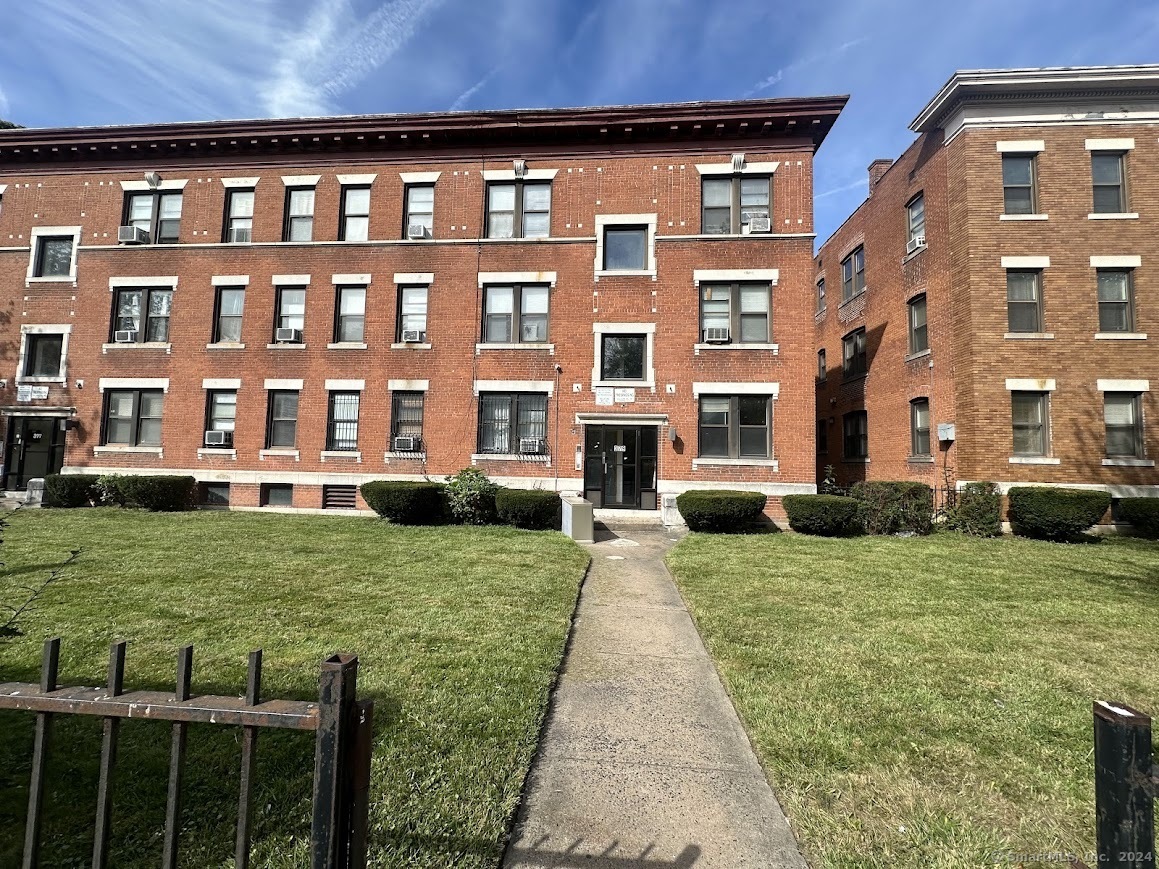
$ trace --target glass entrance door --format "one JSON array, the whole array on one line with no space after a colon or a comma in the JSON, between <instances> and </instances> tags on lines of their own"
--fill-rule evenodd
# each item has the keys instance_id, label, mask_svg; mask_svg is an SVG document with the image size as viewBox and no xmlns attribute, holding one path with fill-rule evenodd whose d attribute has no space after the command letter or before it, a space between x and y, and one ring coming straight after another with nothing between
<instances>
[{"instance_id":1,"label":"glass entrance door","mask_svg":"<svg viewBox=\"0 0 1159 869\"><path fill-rule=\"evenodd\" d=\"M14 417L9 419L7 449L4 469L5 473L5 486L10 489L26 490L29 480L60 472L63 461L64 433L62 420L52 417Z\"/></svg>"},{"instance_id":2,"label":"glass entrance door","mask_svg":"<svg viewBox=\"0 0 1159 869\"><path fill-rule=\"evenodd\" d=\"M649 426L587 426L585 440L584 483L585 497L598 507L633 509L656 509L655 485L656 467L657 428Z\"/></svg>"}]
</instances>

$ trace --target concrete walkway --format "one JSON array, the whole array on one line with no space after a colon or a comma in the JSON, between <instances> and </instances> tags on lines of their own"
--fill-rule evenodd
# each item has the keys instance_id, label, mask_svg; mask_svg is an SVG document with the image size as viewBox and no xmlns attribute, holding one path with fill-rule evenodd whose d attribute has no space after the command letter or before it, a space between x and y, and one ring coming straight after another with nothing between
<instances>
[{"instance_id":1,"label":"concrete walkway","mask_svg":"<svg viewBox=\"0 0 1159 869\"><path fill-rule=\"evenodd\" d=\"M593 869L777 869L806 865L701 640L664 565L663 556L678 536L660 527L622 526L613 535L597 527L597 543L588 546L594 564L581 596L572 639L526 795L504 863L508 869L539 867L589 867Z\"/></svg>"}]
</instances>

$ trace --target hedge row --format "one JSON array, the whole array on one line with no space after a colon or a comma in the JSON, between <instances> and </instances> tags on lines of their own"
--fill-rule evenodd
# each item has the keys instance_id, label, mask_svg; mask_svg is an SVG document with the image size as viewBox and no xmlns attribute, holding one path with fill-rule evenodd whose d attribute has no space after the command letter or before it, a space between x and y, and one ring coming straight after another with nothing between
<instances>
[{"instance_id":1,"label":"hedge row","mask_svg":"<svg viewBox=\"0 0 1159 869\"><path fill-rule=\"evenodd\" d=\"M1119 517L1133 526L1135 534L1140 537L1159 540L1159 498L1151 498L1136 497L1132 498L1124 498L1119 501Z\"/></svg>"},{"instance_id":2,"label":"hedge row","mask_svg":"<svg viewBox=\"0 0 1159 869\"><path fill-rule=\"evenodd\" d=\"M979 537L996 537L1002 534L1001 503L1001 493L997 484L990 482L977 482L964 485L957 494L957 503L947 512L946 527Z\"/></svg>"},{"instance_id":3,"label":"hedge row","mask_svg":"<svg viewBox=\"0 0 1159 869\"><path fill-rule=\"evenodd\" d=\"M1048 487L1013 487L1008 492L1008 517L1013 531L1020 536L1065 542L1075 540L1083 532L1099 521L1111 505L1111 494L1101 491Z\"/></svg>"},{"instance_id":4,"label":"hedge row","mask_svg":"<svg viewBox=\"0 0 1159 869\"><path fill-rule=\"evenodd\" d=\"M360 490L365 501L380 516L398 525L435 525L451 523L483 525L499 523L532 530L558 529L560 524L561 500L555 491L507 489L495 485L478 469L469 469L448 479L448 483L399 481L374 481L361 485Z\"/></svg>"},{"instance_id":5,"label":"hedge row","mask_svg":"<svg viewBox=\"0 0 1159 869\"><path fill-rule=\"evenodd\" d=\"M752 529L759 520L767 501L767 496L758 492L715 490L688 490L677 497L677 506L690 530L717 533L742 533Z\"/></svg>"},{"instance_id":6,"label":"hedge row","mask_svg":"<svg viewBox=\"0 0 1159 869\"><path fill-rule=\"evenodd\" d=\"M49 475L45 477L44 506L56 508L75 508L101 504L144 509L157 512L190 511L195 505L196 479L191 476L167 475L79 475Z\"/></svg>"},{"instance_id":7,"label":"hedge row","mask_svg":"<svg viewBox=\"0 0 1159 869\"><path fill-rule=\"evenodd\" d=\"M781 500L793 531L805 534L830 537L854 536L862 533L864 528L861 516L862 507L859 501L849 496L823 495L788 495Z\"/></svg>"}]
</instances>

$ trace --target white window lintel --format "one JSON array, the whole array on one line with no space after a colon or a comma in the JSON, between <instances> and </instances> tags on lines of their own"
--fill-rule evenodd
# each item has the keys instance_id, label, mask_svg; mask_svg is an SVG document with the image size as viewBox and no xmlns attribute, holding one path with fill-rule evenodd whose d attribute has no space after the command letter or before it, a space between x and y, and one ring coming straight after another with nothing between
<instances>
[{"instance_id":1,"label":"white window lintel","mask_svg":"<svg viewBox=\"0 0 1159 869\"><path fill-rule=\"evenodd\" d=\"M478 287L482 288L489 284L541 284L546 283L553 287L557 284L557 272L553 271L546 272L479 272L478 277Z\"/></svg>"},{"instance_id":2,"label":"white window lintel","mask_svg":"<svg viewBox=\"0 0 1159 869\"><path fill-rule=\"evenodd\" d=\"M775 286L779 280L779 269L729 269L709 270L696 269L693 273L693 280L696 285L706 282L767 282Z\"/></svg>"},{"instance_id":3,"label":"white window lintel","mask_svg":"<svg viewBox=\"0 0 1159 869\"><path fill-rule=\"evenodd\" d=\"M281 379L267 378L264 382L264 388L267 390L294 390L299 391L303 389L304 381L301 379Z\"/></svg>"},{"instance_id":4,"label":"white window lintel","mask_svg":"<svg viewBox=\"0 0 1159 869\"><path fill-rule=\"evenodd\" d=\"M1122 256L1090 256L1090 266L1093 268L1137 268L1141 267L1141 256L1135 255L1126 255Z\"/></svg>"},{"instance_id":5,"label":"white window lintel","mask_svg":"<svg viewBox=\"0 0 1159 869\"><path fill-rule=\"evenodd\" d=\"M170 382L169 378L111 378L100 378L98 384L98 390L102 392L115 389L159 389L167 393Z\"/></svg>"},{"instance_id":6,"label":"white window lintel","mask_svg":"<svg viewBox=\"0 0 1159 869\"><path fill-rule=\"evenodd\" d=\"M545 393L550 396L554 393L554 382L549 380L541 381L478 380L474 380L473 385L473 391L476 396L483 392L512 392Z\"/></svg>"},{"instance_id":7,"label":"white window lintel","mask_svg":"<svg viewBox=\"0 0 1159 869\"><path fill-rule=\"evenodd\" d=\"M361 379L326 379L324 388L328 391L361 391L365 389L365 380Z\"/></svg>"},{"instance_id":8,"label":"white window lintel","mask_svg":"<svg viewBox=\"0 0 1159 869\"><path fill-rule=\"evenodd\" d=\"M1016 153L1027 154L1045 151L1045 140L998 140L996 144L997 151L1001 153Z\"/></svg>"},{"instance_id":9,"label":"white window lintel","mask_svg":"<svg viewBox=\"0 0 1159 869\"><path fill-rule=\"evenodd\" d=\"M1149 380L1143 379L1097 379L1097 389L1101 392L1149 392Z\"/></svg>"},{"instance_id":10,"label":"white window lintel","mask_svg":"<svg viewBox=\"0 0 1159 869\"><path fill-rule=\"evenodd\" d=\"M311 274L285 274L283 275L273 275L270 282L275 286L308 286L311 281Z\"/></svg>"},{"instance_id":11,"label":"white window lintel","mask_svg":"<svg viewBox=\"0 0 1159 869\"><path fill-rule=\"evenodd\" d=\"M286 187L315 187L321 179L321 175L294 175L292 176L281 176L281 180Z\"/></svg>"},{"instance_id":12,"label":"white window lintel","mask_svg":"<svg viewBox=\"0 0 1159 869\"><path fill-rule=\"evenodd\" d=\"M206 390L238 390L241 386L241 380L233 378L204 378L202 382L202 388Z\"/></svg>"},{"instance_id":13,"label":"white window lintel","mask_svg":"<svg viewBox=\"0 0 1159 869\"><path fill-rule=\"evenodd\" d=\"M211 277L211 286L248 286L250 279L248 275L217 275Z\"/></svg>"},{"instance_id":14,"label":"white window lintel","mask_svg":"<svg viewBox=\"0 0 1159 869\"><path fill-rule=\"evenodd\" d=\"M1098 139L1085 139L1085 149L1088 151L1106 150L1111 151L1124 151L1134 149L1135 145L1134 138L1102 138Z\"/></svg>"},{"instance_id":15,"label":"white window lintel","mask_svg":"<svg viewBox=\"0 0 1159 869\"><path fill-rule=\"evenodd\" d=\"M375 180L378 174L374 173L367 174L338 174L336 177L340 185L347 186L354 186L359 185L370 186Z\"/></svg>"},{"instance_id":16,"label":"white window lintel","mask_svg":"<svg viewBox=\"0 0 1159 869\"><path fill-rule=\"evenodd\" d=\"M395 273L393 276L394 283L400 285L429 285L434 282L434 273Z\"/></svg>"},{"instance_id":17,"label":"white window lintel","mask_svg":"<svg viewBox=\"0 0 1159 869\"><path fill-rule=\"evenodd\" d=\"M527 169L522 176L517 176L513 168L505 170L484 170L482 173L484 181L488 182L507 181L513 182L517 180L528 181L552 181L560 170L556 169Z\"/></svg>"},{"instance_id":18,"label":"white window lintel","mask_svg":"<svg viewBox=\"0 0 1159 869\"><path fill-rule=\"evenodd\" d=\"M119 288L136 287L146 287L150 288L161 287L168 287L174 290L178 283L178 276L117 276L109 278L109 291Z\"/></svg>"},{"instance_id":19,"label":"white window lintel","mask_svg":"<svg viewBox=\"0 0 1159 869\"><path fill-rule=\"evenodd\" d=\"M353 273L349 274L332 274L332 282L336 285L370 285L372 275L368 273L360 273L356 274Z\"/></svg>"},{"instance_id":20,"label":"white window lintel","mask_svg":"<svg viewBox=\"0 0 1159 869\"><path fill-rule=\"evenodd\" d=\"M388 390L392 392L400 391L419 392L425 392L429 390L429 379L390 379L388 382Z\"/></svg>"},{"instance_id":21,"label":"white window lintel","mask_svg":"<svg viewBox=\"0 0 1159 869\"><path fill-rule=\"evenodd\" d=\"M1031 378L1007 378L1005 381L1005 388L1009 391L1034 391L1038 392L1047 391L1047 392L1056 390L1056 380L1052 378L1039 379Z\"/></svg>"},{"instance_id":22,"label":"white window lintel","mask_svg":"<svg viewBox=\"0 0 1159 869\"><path fill-rule=\"evenodd\" d=\"M399 172L400 178L404 184L435 184L442 173L438 171L431 172Z\"/></svg>"},{"instance_id":23,"label":"white window lintel","mask_svg":"<svg viewBox=\"0 0 1159 869\"><path fill-rule=\"evenodd\" d=\"M261 176L253 176L251 177L243 177L223 178L219 179L225 188L252 188L257 186Z\"/></svg>"},{"instance_id":24,"label":"white window lintel","mask_svg":"<svg viewBox=\"0 0 1159 869\"><path fill-rule=\"evenodd\" d=\"M765 382L761 383L747 382L693 382L693 397L698 397L702 395L769 395L776 400L779 396L779 382Z\"/></svg>"},{"instance_id":25,"label":"white window lintel","mask_svg":"<svg viewBox=\"0 0 1159 869\"><path fill-rule=\"evenodd\" d=\"M1048 268L1050 265L1050 256L1003 256L1001 259L1001 266L1005 269L1037 269Z\"/></svg>"}]
</instances>

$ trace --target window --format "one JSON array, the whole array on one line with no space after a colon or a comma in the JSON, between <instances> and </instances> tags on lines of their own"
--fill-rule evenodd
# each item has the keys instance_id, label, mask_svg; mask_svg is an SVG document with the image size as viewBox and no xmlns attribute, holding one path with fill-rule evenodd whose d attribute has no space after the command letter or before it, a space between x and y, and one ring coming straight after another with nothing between
<instances>
[{"instance_id":1,"label":"window","mask_svg":"<svg viewBox=\"0 0 1159 869\"><path fill-rule=\"evenodd\" d=\"M743 343L767 343L770 339L769 306L770 298L769 284L732 283L728 284L701 284L701 329L703 341L727 341L738 340Z\"/></svg>"},{"instance_id":2,"label":"window","mask_svg":"<svg viewBox=\"0 0 1159 869\"><path fill-rule=\"evenodd\" d=\"M929 409L929 399L921 398L910 401L911 421L911 456L918 457L931 456L931 451Z\"/></svg>"},{"instance_id":3,"label":"window","mask_svg":"<svg viewBox=\"0 0 1159 869\"><path fill-rule=\"evenodd\" d=\"M365 336L365 317L366 287L338 287L337 292L334 337L336 343L363 343Z\"/></svg>"},{"instance_id":4,"label":"window","mask_svg":"<svg viewBox=\"0 0 1159 869\"><path fill-rule=\"evenodd\" d=\"M406 190L406 207L404 233L404 237L425 237L429 238L433 236L433 207L434 185L407 185ZM421 226L421 236L417 229Z\"/></svg>"},{"instance_id":5,"label":"window","mask_svg":"<svg viewBox=\"0 0 1159 869\"><path fill-rule=\"evenodd\" d=\"M512 183L491 183L487 189L487 238L534 238L550 236L551 183L517 181Z\"/></svg>"},{"instance_id":6,"label":"window","mask_svg":"<svg viewBox=\"0 0 1159 869\"><path fill-rule=\"evenodd\" d=\"M73 261L76 238L71 236L37 236L33 276L45 278L68 278L72 276Z\"/></svg>"},{"instance_id":7,"label":"window","mask_svg":"<svg viewBox=\"0 0 1159 869\"><path fill-rule=\"evenodd\" d=\"M213 445L227 447L232 446L232 436L235 429L237 398L237 391L210 391L207 396L206 431L228 432L226 443Z\"/></svg>"},{"instance_id":8,"label":"window","mask_svg":"<svg viewBox=\"0 0 1159 869\"><path fill-rule=\"evenodd\" d=\"M229 506L230 502L230 483L213 483L207 482L200 484L201 503L206 506L217 507Z\"/></svg>"},{"instance_id":9,"label":"window","mask_svg":"<svg viewBox=\"0 0 1159 869\"><path fill-rule=\"evenodd\" d=\"M22 376L28 378L61 378L64 342L64 335L60 333L30 333L25 334L25 350Z\"/></svg>"},{"instance_id":10,"label":"window","mask_svg":"<svg viewBox=\"0 0 1159 869\"><path fill-rule=\"evenodd\" d=\"M286 215L282 241L293 242L307 242L312 240L312 233L314 217L315 188L288 188L286 192Z\"/></svg>"},{"instance_id":11,"label":"window","mask_svg":"<svg viewBox=\"0 0 1159 869\"><path fill-rule=\"evenodd\" d=\"M863 327L843 337L843 375L846 379L867 374L866 336L866 331Z\"/></svg>"},{"instance_id":12,"label":"window","mask_svg":"<svg viewBox=\"0 0 1159 869\"><path fill-rule=\"evenodd\" d=\"M174 244L178 242L183 199L182 192L148 192L130 194L126 197L125 208L125 225L131 225L140 229L147 233L147 238L154 243L163 244Z\"/></svg>"},{"instance_id":13,"label":"window","mask_svg":"<svg viewBox=\"0 0 1159 869\"><path fill-rule=\"evenodd\" d=\"M293 339L293 343L301 343L304 327L305 300L306 290L302 288L295 288L279 287L277 291L277 305L275 319L275 341L277 337L277 331L285 329L292 330L296 333Z\"/></svg>"},{"instance_id":14,"label":"window","mask_svg":"<svg viewBox=\"0 0 1159 869\"><path fill-rule=\"evenodd\" d=\"M364 186L344 186L342 190L342 197L339 236L339 240L346 241L367 241L369 236L370 187Z\"/></svg>"},{"instance_id":15,"label":"window","mask_svg":"<svg viewBox=\"0 0 1159 869\"><path fill-rule=\"evenodd\" d=\"M299 403L299 393L295 391L271 390L268 396L267 448L291 448L296 446L296 433Z\"/></svg>"},{"instance_id":16,"label":"window","mask_svg":"<svg viewBox=\"0 0 1159 869\"><path fill-rule=\"evenodd\" d=\"M421 392L395 392L392 396L391 432L392 446L394 437L410 437L418 439L421 443L425 393Z\"/></svg>"},{"instance_id":17,"label":"window","mask_svg":"<svg viewBox=\"0 0 1159 869\"><path fill-rule=\"evenodd\" d=\"M924 193L918 193L907 205L907 223L908 227L907 246L907 252L925 246L925 226Z\"/></svg>"},{"instance_id":18,"label":"window","mask_svg":"<svg viewBox=\"0 0 1159 869\"><path fill-rule=\"evenodd\" d=\"M770 219L770 178L766 176L736 176L724 178L705 178L702 182L702 234L740 234L753 218Z\"/></svg>"},{"instance_id":19,"label":"window","mask_svg":"<svg viewBox=\"0 0 1159 869\"><path fill-rule=\"evenodd\" d=\"M546 394L524 393L482 393L479 398L479 420L478 449L481 454L513 454L518 450L523 439L546 441L547 400Z\"/></svg>"},{"instance_id":20,"label":"window","mask_svg":"<svg viewBox=\"0 0 1159 869\"><path fill-rule=\"evenodd\" d=\"M825 419L819 419L816 424L816 451L820 454L828 454L828 445L827 424Z\"/></svg>"},{"instance_id":21,"label":"window","mask_svg":"<svg viewBox=\"0 0 1159 869\"><path fill-rule=\"evenodd\" d=\"M818 364L817 371L817 379L823 381L827 379L826 349L820 349L817 354L817 360Z\"/></svg>"},{"instance_id":22,"label":"window","mask_svg":"<svg viewBox=\"0 0 1159 869\"><path fill-rule=\"evenodd\" d=\"M112 390L106 393L104 435L103 444L130 446L159 446L161 442L161 422L163 402L162 390Z\"/></svg>"},{"instance_id":23,"label":"window","mask_svg":"<svg viewBox=\"0 0 1159 869\"><path fill-rule=\"evenodd\" d=\"M826 283L824 277L817 282L816 305L816 309L817 313L823 313L826 309L827 305L826 296Z\"/></svg>"},{"instance_id":24,"label":"window","mask_svg":"<svg viewBox=\"0 0 1159 869\"><path fill-rule=\"evenodd\" d=\"M113 325L114 339L127 338L129 342L141 342L164 343L169 340L169 323L173 290L168 288L162 289L122 288L115 291L115 315Z\"/></svg>"},{"instance_id":25,"label":"window","mask_svg":"<svg viewBox=\"0 0 1159 869\"><path fill-rule=\"evenodd\" d=\"M862 410L845 413L843 419L843 457L847 460L868 460L867 412Z\"/></svg>"},{"instance_id":26,"label":"window","mask_svg":"<svg viewBox=\"0 0 1159 869\"><path fill-rule=\"evenodd\" d=\"M907 306L908 312L909 351L911 355L923 352L929 349L927 319L927 299L925 294L921 294L910 300Z\"/></svg>"},{"instance_id":27,"label":"window","mask_svg":"<svg viewBox=\"0 0 1159 869\"><path fill-rule=\"evenodd\" d=\"M1046 456L1049 448L1048 392L1029 392L1011 391L1012 407L1013 453L1016 456Z\"/></svg>"},{"instance_id":28,"label":"window","mask_svg":"<svg viewBox=\"0 0 1159 869\"><path fill-rule=\"evenodd\" d=\"M1014 154L1008 153L1002 155L1002 168L1004 213L1009 215L1037 214L1035 159L1034 154Z\"/></svg>"},{"instance_id":29,"label":"window","mask_svg":"<svg viewBox=\"0 0 1159 869\"><path fill-rule=\"evenodd\" d=\"M231 189L228 193L227 202L225 236L223 240L227 242L250 242L252 238L252 229L255 191L251 189Z\"/></svg>"},{"instance_id":30,"label":"window","mask_svg":"<svg viewBox=\"0 0 1159 869\"><path fill-rule=\"evenodd\" d=\"M428 301L428 286L400 286L399 290L398 341L404 341L409 337L408 333L416 335L420 341L426 341Z\"/></svg>"},{"instance_id":31,"label":"window","mask_svg":"<svg viewBox=\"0 0 1159 869\"><path fill-rule=\"evenodd\" d=\"M769 432L770 396L741 395L737 396L701 396L699 406L699 448L701 457L740 458L769 458Z\"/></svg>"},{"instance_id":32,"label":"window","mask_svg":"<svg viewBox=\"0 0 1159 869\"><path fill-rule=\"evenodd\" d=\"M644 380L646 368L647 336L643 334L601 334L601 380L612 381Z\"/></svg>"},{"instance_id":33,"label":"window","mask_svg":"<svg viewBox=\"0 0 1159 869\"><path fill-rule=\"evenodd\" d=\"M603 236L603 270L608 271L626 270L639 271L647 268L647 246L648 242L646 226L621 226L606 226Z\"/></svg>"},{"instance_id":34,"label":"window","mask_svg":"<svg viewBox=\"0 0 1159 869\"><path fill-rule=\"evenodd\" d=\"M1093 213L1121 214L1127 211L1125 176L1125 154L1120 152L1097 152L1092 152Z\"/></svg>"},{"instance_id":35,"label":"window","mask_svg":"<svg viewBox=\"0 0 1159 869\"><path fill-rule=\"evenodd\" d=\"M241 287L218 287L216 295L216 311L213 343L241 343L241 334L242 316L244 305L245 289Z\"/></svg>"},{"instance_id":36,"label":"window","mask_svg":"<svg viewBox=\"0 0 1159 869\"><path fill-rule=\"evenodd\" d=\"M1130 332L1134 330L1133 289L1132 274L1130 270L1113 270L1099 269L1097 273L1097 285L1100 332Z\"/></svg>"},{"instance_id":37,"label":"window","mask_svg":"<svg viewBox=\"0 0 1159 869\"><path fill-rule=\"evenodd\" d=\"M1008 330L1013 333L1018 332L1036 333L1044 331L1041 290L1041 271L1007 271Z\"/></svg>"},{"instance_id":38,"label":"window","mask_svg":"<svg viewBox=\"0 0 1159 869\"><path fill-rule=\"evenodd\" d=\"M1141 393L1106 392L1104 396L1104 406L1106 433L1106 456L1111 457L1143 457L1143 434L1141 404Z\"/></svg>"},{"instance_id":39,"label":"window","mask_svg":"<svg viewBox=\"0 0 1159 869\"><path fill-rule=\"evenodd\" d=\"M360 392L330 392L326 448L330 451L357 451L358 420Z\"/></svg>"},{"instance_id":40,"label":"window","mask_svg":"<svg viewBox=\"0 0 1159 869\"><path fill-rule=\"evenodd\" d=\"M865 264L864 247L860 246L842 261L842 277L843 281L842 294L842 302L847 301L865 290Z\"/></svg>"},{"instance_id":41,"label":"window","mask_svg":"<svg viewBox=\"0 0 1159 869\"><path fill-rule=\"evenodd\" d=\"M273 507L293 507L293 484L268 483L260 485L260 506Z\"/></svg>"},{"instance_id":42,"label":"window","mask_svg":"<svg viewBox=\"0 0 1159 869\"><path fill-rule=\"evenodd\" d=\"M483 341L487 343L545 343L548 337L549 288L545 285L510 286L489 286L485 287L483 335Z\"/></svg>"}]
</instances>

